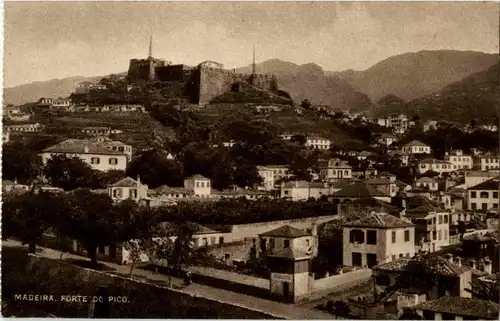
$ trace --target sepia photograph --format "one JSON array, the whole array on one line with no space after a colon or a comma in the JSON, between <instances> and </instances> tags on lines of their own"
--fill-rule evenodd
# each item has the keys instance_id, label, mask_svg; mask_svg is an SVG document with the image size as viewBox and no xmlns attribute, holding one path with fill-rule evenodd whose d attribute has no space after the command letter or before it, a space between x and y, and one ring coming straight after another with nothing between
<instances>
[{"instance_id":1,"label":"sepia photograph","mask_svg":"<svg viewBox=\"0 0 500 321\"><path fill-rule=\"evenodd\" d=\"M296 2L274 1L5 1L3 16L3 73L1 183L1 317L26 318L216 319L499 320L500 178L500 1L380 1Z\"/></svg>"}]
</instances>

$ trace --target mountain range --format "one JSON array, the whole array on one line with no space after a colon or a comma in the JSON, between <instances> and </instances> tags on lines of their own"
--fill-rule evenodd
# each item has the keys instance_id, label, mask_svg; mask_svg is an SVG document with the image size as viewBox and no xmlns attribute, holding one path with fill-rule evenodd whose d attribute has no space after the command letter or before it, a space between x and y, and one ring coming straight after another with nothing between
<instances>
[{"instance_id":1,"label":"mountain range","mask_svg":"<svg viewBox=\"0 0 500 321\"><path fill-rule=\"evenodd\" d=\"M407 100L421 97L437 92L445 87L472 75L485 70L498 62L498 54L489 54L477 52L444 50L440 51L425 51L397 55L386 59L363 71L355 71L351 70L340 72L326 71L321 67L313 63L300 65L276 59L267 60L256 65L257 73L275 74L278 80L279 88L288 92L297 104L304 99L308 99L314 104L328 105L336 109L354 109L363 110L370 109L377 100L386 95L393 94ZM4 99L6 103L20 104L35 101L42 97L61 97L69 96L78 82L85 81L97 82L102 77L75 77L31 83L4 89ZM252 65L236 69L239 72L250 73Z\"/></svg>"}]
</instances>

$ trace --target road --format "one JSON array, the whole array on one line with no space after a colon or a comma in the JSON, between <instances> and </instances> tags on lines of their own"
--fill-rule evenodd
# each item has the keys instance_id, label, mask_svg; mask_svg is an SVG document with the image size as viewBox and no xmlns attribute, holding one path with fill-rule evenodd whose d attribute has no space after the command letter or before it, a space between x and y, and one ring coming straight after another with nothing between
<instances>
[{"instance_id":1,"label":"road","mask_svg":"<svg viewBox=\"0 0 500 321\"><path fill-rule=\"evenodd\" d=\"M189 285L185 285L182 279L171 277L173 287L182 292L246 308L252 310L256 310L284 319L336 319L333 315L321 311L278 302L230 291L207 286L201 284L193 283ZM134 269L134 277L137 281L146 282L145 277L153 284L157 282L165 282L163 286L167 285L169 281L169 276L142 269ZM39 256L59 260L61 252L56 250L37 246L42 250L35 255ZM130 267L108 262L99 262L115 270L115 271L103 273L118 273L128 275L130 271ZM11 247L17 247L21 246L21 242L13 240L2 241L2 246ZM63 259L72 258L70 259L88 260L88 258L74 254L64 253Z\"/></svg>"}]
</instances>

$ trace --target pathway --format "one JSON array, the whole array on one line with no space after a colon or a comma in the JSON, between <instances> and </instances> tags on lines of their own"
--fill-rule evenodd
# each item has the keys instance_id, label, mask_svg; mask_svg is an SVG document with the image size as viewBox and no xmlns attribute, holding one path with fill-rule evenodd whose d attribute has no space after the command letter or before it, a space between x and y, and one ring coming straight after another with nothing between
<instances>
[{"instance_id":1,"label":"pathway","mask_svg":"<svg viewBox=\"0 0 500 321\"><path fill-rule=\"evenodd\" d=\"M289 304L277 302L239 293L207 286L195 283L185 286L182 279L171 277L173 286L180 289L178 291L219 301L253 310L257 310L280 318L289 319L334 319L334 315L317 310L304 308ZM138 268L134 270L134 276L141 276L136 280L145 281L143 277L153 281L159 281L168 282L169 276ZM56 250L38 246L38 248L44 250L35 255L48 258L60 260L60 252ZM130 267L108 262L99 262L109 267L115 269L115 271L105 273L111 273L115 272L127 275L130 271ZM16 247L21 246L21 242L13 240L2 241L2 246L11 247ZM68 258L84 260L88 260L88 258L74 254L64 253L63 259Z\"/></svg>"}]
</instances>

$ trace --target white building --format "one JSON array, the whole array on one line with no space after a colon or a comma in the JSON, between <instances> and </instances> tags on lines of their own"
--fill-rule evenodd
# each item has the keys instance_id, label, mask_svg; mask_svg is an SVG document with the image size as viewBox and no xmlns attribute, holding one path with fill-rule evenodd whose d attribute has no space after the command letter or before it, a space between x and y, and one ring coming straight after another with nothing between
<instances>
[{"instance_id":1,"label":"white building","mask_svg":"<svg viewBox=\"0 0 500 321\"><path fill-rule=\"evenodd\" d=\"M308 147L315 149L322 150L327 150L329 149L331 145L331 141L330 140L320 136L312 136L307 138L305 146Z\"/></svg>"},{"instance_id":2,"label":"white building","mask_svg":"<svg viewBox=\"0 0 500 321\"><path fill-rule=\"evenodd\" d=\"M127 155L127 160L129 163L132 159L132 146L123 143L119 141L105 141L101 143L103 144L102 145L107 147L113 151L114 151Z\"/></svg>"},{"instance_id":3,"label":"white building","mask_svg":"<svg viewBox=\"0 0 500 321\"><path fill-rule=\"evenodd\" d=\"M405 211L405 215L416 227L415 244L422 250L432 252L439 251L441 248L449 245L449 227L451 218L449 213L430 204L422 204L424 205Z\"/></svg>"},{"instance_id":4,"label":"white building","mask_svg":"<svg viewBox=\"0 0 500 321\"><path fill-rule=\"evenodd\" d=\"M394 135L385 133L383 133L377 139L378 144L386 146L390 146L391 145L395 142L397 141L397 139Z\"/></svg>"},{"instance_id":5,"label":"white building","mask_svg":"<svg viewBox=\"0 0 500 321\"><path fill-rule=\"evenodd\" d=\"M449 153L445 154L444 160L452 164L454 170L463 169L471 169L473 165L472 156L470 155L466 155L460 150L454 150Z\"/></svg>"},{"instance_id":6,"label":"white building","mask_svg":"<svg viewBox=\"0 0 500 321\"><path fill-rule=\"evenodd\" d=\"M439 174L446 173L454 171L452 164L449 162L432 158L427 158L418 162L418 171L421 175L422 174L428 171L433 171L439 173Z\"/></svg>"},{"instance_id":7,"label":"white building","mask_svg":"<svg viewBox=\"0 0 500 321\"><path fill-rule=\"evenodd\" d=\"M71 158L75 157L79 158L96 170L102 171L119 170L125 171L127 166L127 154L116 151L113 151L101 143L87 140L69 139L45 149L40 153L44 166L52 156L61 155Z\"/></svg>"},{"instance_id":8,"label":"white building","mask_svg":"<svg viewBox=\"0 0 500 321\"><path fill-rule=\"evenodd\" d=\"M6 125L5 127L7 131L18 132L36 132L40 131L43 127L41 124L37 123L25 123L23 124L14 124Z\"/></svg>"},{"instance_id":9,"label":"white building","mask_svg":"<svg viewBox=\"0 0 500 321\"><path fill-rule=\"evenodd\" d=\"M196 196L203 197L210 197L211 195L211 180L208 178L198 174L196 174L189 177L184 180L184 188L190 190L192 190Z\"/></svg>"},{"instance_id":10,"label":"white building","mask_svg":"<svg viewBox=\"0 0 500 321\"><path fill-rule=\"evenodd\" d=\"M500 169L500 159L498 155L483 155L481 156L475 157L473 160L473 168L477 170L484 171L492 170L496 170Z\"/></svg>"},{"instance_id":11,"label":"white building","mask_svg":"<svg viewBox=\"0 0 500 321\"><path fill-rule=\"evenodd\" d=\"M257 170L260 176L262 177L264 190L273 190L275 185L274 170L266 167L264 166L257 166Z\"/></svg>"},{"instance_id":12,"label":"white building","mask_svg":"<svg viewBox=\"0 0 500 321\"><path fill-rule=\"evenodd\" d=\"M358 220L343 225L343 266L367 267L370 268L378 264L395 260L400 257L413 257L415 253L415 245L414 241L415 229L413 224L409 222L384 213L372 213L367 216Z\"/></svg>"},{"instance_id":13,"label":"white building","mask_svg":"<svg viewBox=\"0 0 500 321\"><path fill-rule=\"evenodd\" d=\"M415 140L407 144L402 147L402 151L403 153L412 154L431 154L431 147L419 141Z\"/></svg>"},{"instance_id":14,"label":"white building","mask_svg":"<svg viewBox=\"0 0 500 321\"><path fill-rule=\"evenodd\" d=\"M112 200L117 201L121 201L129 199L137 201L147 198L148 186L141 183L140 178L136 180L129 177L126 177L116 182L108 187L108 194Z\"/></svg>"},{"instance_id":15,"label":"white building","mask_svg":"<svg viewBox=\"0 0 500 321\"><path fill-rule=\"evenodd\" d=\"M471 187L475 186L483 182L487 181L491 179L499 176L499 174L494 172L480 171L470 171L465 174L465 183L463 187L463 188L467 189Z\"/></svg>"},{"instance_id":16,"label":"white building","mask_svg":"<svg viewBox=\"0 0 500 321\"><path fill-rule=\"evenodd\" d=\"M415 186L419 188L424 188L429 190L430 191L438 191L438 182L434 179L427 177L421 177L415 182Z\"/></svg>"},{"instance_id":17,"label":"white building","mask_svg":"<svg viewBox=\"0 0 500 321\"><path fill-rule=\"evenodd\" d=\"M304 201L312 198L317 199L321 198L323 196L328 196L333 194L333 190L326 183L318 182L308 182L303 180L301 181L293 181L282 183L280 195L282 199L283 198L288 199L294 201Z\"/></svg>"},{"instance_id":18,"label":"white building","mask_svg":"<svg viewBox=\"0 0 500 321\"><path fill-rule=\"evenodd\" d=\"M494 178L469 188L467 194L468 192L467 208L470 210L476 210L487 211L491 209L498 209L499 205L499 178Z\"/></svg>"},{"instance_id":19,"label":"white building","mask_svg":"<svg viewBox=\"0 0 500 321\"><path fill-rule=\"evenodd\" d=\"M50 107L55 109L60 108L62 109L70 107L72 104L71 99L65 98L60 98L53 100L52 103L51 102Z\"/></svg>"},{"instance_id":20,"label":"white building","mask_svg":"<svg viewBox=\"0 0 500 321\"><path fill-rule=\"evenodd\" d=\"M352 179L352 166L350 166L348 162L335 158L333 159L330 159L326 162L320 162L320 172L319 176L322 181L327 181L329 182L344 179Z\"/></svg>"},{"instance_id":21,"label":"white building","mask_svg":"<svg viewBox=\"0 0 500 321\"><path fill-rule=\"evenodd\" d=\"M275 183L280 181L284 179L290 178L292 175L288 172L289 170L289 166L287 165L266 165L266 169L267 168L273 171L273 174Z\"/></svg>"}]
</instances>

